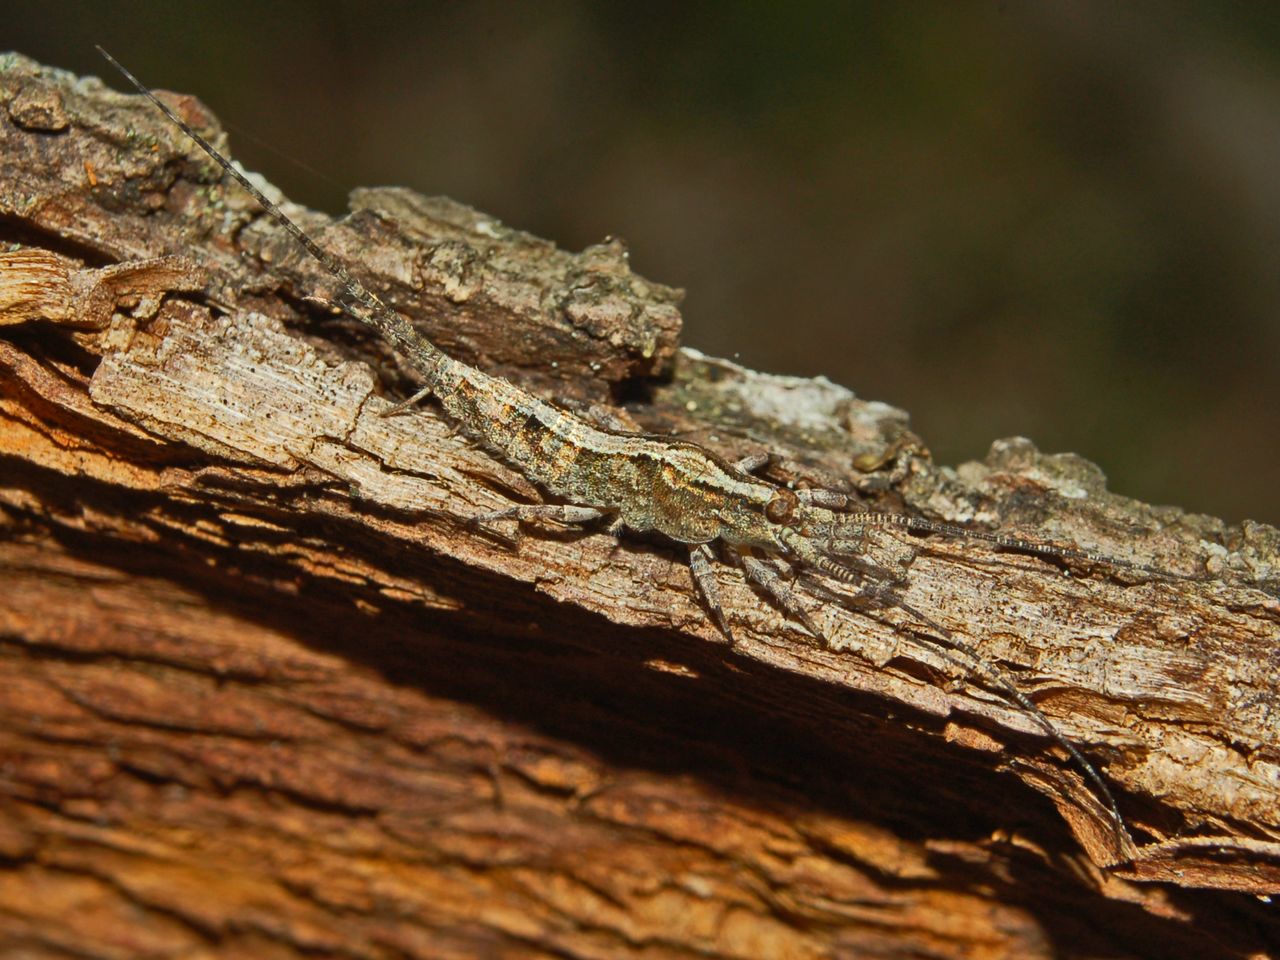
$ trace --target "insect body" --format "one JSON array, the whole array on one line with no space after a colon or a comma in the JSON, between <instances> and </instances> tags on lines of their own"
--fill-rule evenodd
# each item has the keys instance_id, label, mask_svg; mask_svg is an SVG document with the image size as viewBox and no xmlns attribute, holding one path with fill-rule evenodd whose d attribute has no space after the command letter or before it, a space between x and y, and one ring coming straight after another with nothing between
<instances>
[{"instance_id":1,"label":"insect body","mask_svg":"<svg viewBox=\"0 0 1280 960\"><path fill-rule=\"evenodd\" d=\"M832 595L834 582L857 588L855 596L900 608L930 632L926 637L945 658L986 679L1024 709L1078 764L1108 806L1122 852L1134 849L1115 801L1104 779L1044 714L1000 671L983 660L975 649L893 595L902 574L861 557L862 538L870 526L887 526L987 541L999 547L1061 558L1102 562L1159 575L1160 571L1091 553L889 513L849 512L850 502L841 494L823 490L791 490L753 475L761 459L731 464L694 443L601 428L508 382L448 356L381 301L276 206L223 156L100 47L103 56L247 191L277 223L342 284L345 310L378 331L420 377L424 387L389 413L431 394L451 419L473 437L564 502L514 506L474 518L481 522L546 518L570 524L609 519L613 531L655 532L687 546L693 582L720 629L732 640L713 573L715 560L726 560L818 639L825 639L796 587L803 581L820 594Z\"/></svg>"}]
</instances>

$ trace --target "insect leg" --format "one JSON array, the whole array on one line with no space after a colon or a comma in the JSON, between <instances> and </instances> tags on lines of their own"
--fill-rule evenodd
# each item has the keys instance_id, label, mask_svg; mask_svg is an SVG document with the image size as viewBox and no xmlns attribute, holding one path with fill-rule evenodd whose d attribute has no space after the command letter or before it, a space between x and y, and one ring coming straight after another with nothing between
<instances>
[{"instance_id":1,"label":"insect leg","mask_svg":"<svg viewBox=\"0 0 1280 960\"><path fill-rule=\"evenodd\" d=\"M759 452L741 458L733 464L735 468L747 474L754 474L768 464L774 459L774 455L766 452Z\"/></svg>"},{"instance_id":2,"label":"insect leg","mask_svg":"<svg viewBox=\"0 0 1280 960\"><path fill-rule=\"evenodd\" d=\"M690 569L695 586L709 611L713 620L731 645L735 642L733 635L723 611L718 584L715 579L713 567L714 555L709 544L703 543L689 546L689 559Z\"/></svg>"},{"instance_id":3,"label":"insect leg","mask_svg":"<svg viewBox=\"0 0 1280 960\"><path fill-rule=\"evenodd\" d=\"M513 519L522 522L534 520L549 520L567 525L584 524L609 515L609 511L592 507L561 504L523 504L478 514L470 518L472 524L489 524L497 521Z\"/></svg>"},{"instance_id":4,"label":"insect leg","mask_svg":"<svg viewBox=\"0 0 1280 960\"><path fill-rule=\"evenodd\" d=\"M829 581L815 577L811 582L813 587L835 603L860 607L864 605L886 609L897 608L927 627L937 632L950 642L951 632L913 606L905 602L895 590L896 583L892 581L867 582L866 580L858 584L856 592L850 594L837 591Z\"/></svg>"},{"instance_id":5,"label":"insect leg","mask_svg":"<svg viewBox=\"0 0 1280 960\"><path fill-rule=\"evenodd\" d=\"M985 679L1026 712L1058 746L1062 748L1094 787L1111 821L1117 845L1117 854L1127 860L1132 860L1136 846L1112 791L1094 766L1045 713L1024 694L1002 670L982 657L974 646L947 631L943 631L945 639L941 640L953 653L934 645L936 652L955 666ZM909 631L910 636L924 639L925 635Z\"/></svg>"},{"instance_id":6,"label":"insect leg","mask_svg":"<svg viewBox=\"0 0 1280 960\"><path fill-rule=\"evenodd\" d=\"M420 389L409 397L384 411L379 415L382 417L389 417L397 415L412 406L416 404L431 393L432 388L428 386Z\"/></svg>"},{"instance_id":7,"label":"insect leg","mask_svg":"<svg viewBox=\"0 0 1280 960\"><path fill-rule=\"evenodd\" d=\"M799 599L790 583L786 581L775 567L747 554L735 555L749 581L759 586L790 616L800 623L810 634L820 641L825 641L825 635L816 625Z\"/></svg>"},{"instance_id":8,"label":"insect leg","mask_svg":"<svg viewBox=\"0 0 1280 960\"><path fill-rule=\"evenodd\" d=\"M885 606L895 606L925 625L937 635L930 635L908 627L900 628L901 634L916 643L932 650L945 661L966 674L980 678L995 688L1020 708L1057 744L1062 748L1096 790L1112 823L1119 855L1131 859L1135 845L1113 793L1095 767L1046 714L1021 691L1003 670L987 660L973 644L959 637L895 595L889 585L863 583L852 597L844 596L844 603L869 600ZM819 590L835 598L840 596L819 578L812 581ZM835 579L848 583L843 568L837 567L841 573L823 569Z\"/></svg>"},{"instance_id":9,"label":"insect leg","mask_svg":"<svg viewBox=\"0 0 1280 960\"><path fill-rule=\"evenodd\" d=\"M795 491L801 502L807 505L817 506L835 511L844 511L853 506L857 506L857 501L845 494L832 490L821 488L802 488Z\"/></svg>"},{"instance_id":10,"label":"insect leg","mask_svg":"<svg viewBox=\"0 0 1280 960\"><path fill-rule=\"evenodd\" d=\"M907 577L905 564L900 563L896 569L872 561L861 555L865 548L862 544L845 541L823 543L823 557L812 566L834 579L854 585L861 585L868 581L883 585L900 586L905 583Z\"/></svg>"}]
</instances>

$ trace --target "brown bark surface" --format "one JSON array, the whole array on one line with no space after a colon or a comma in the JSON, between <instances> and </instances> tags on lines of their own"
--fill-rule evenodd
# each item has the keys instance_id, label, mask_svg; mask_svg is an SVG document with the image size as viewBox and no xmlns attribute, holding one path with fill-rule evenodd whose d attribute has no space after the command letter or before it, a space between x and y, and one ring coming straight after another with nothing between
<instances>
[{"instance_id":1,"label":"brown bark surface","mask_svg":"<svg viewBox=\"0 0 1280 960\"><path fill-rule=\"evenodd\" d=\"M381 345L326 303L334 286L175 130L141 100L7 54L0 64L0 638L0 954L21 956L836 957L1262 956L1280 948L1280 921L1265 895L1280 893L1280 533L1117 498L1090 463L1001 440L984 463L938 469L900 412L825 382L767 376L678 348L678 292L631 274L617 241L571 255L455 203L398 190L357 191L346 218L290 211L444 349L594 416L695 440L729 456L772 451L771 477L859 492L871 506L1051 539L1199 579L1162 578L887 531L869 537L869 554L911 563L903 600L982 649L1095 761L1117 794L1139 846L1121 850L1098 798L1028 716L912 638L902 609L815 608L832 642L821 646L724 567L719 576L738 643L724 645L693 593L682 547L596 530L527 529L514 543L467 524L475 513L541 497L528 482L453 430L429 402L399 417L376 416L414 387ZM192 124L217 131L197 100L171 99Z\"/></svg>"}]
</instances>

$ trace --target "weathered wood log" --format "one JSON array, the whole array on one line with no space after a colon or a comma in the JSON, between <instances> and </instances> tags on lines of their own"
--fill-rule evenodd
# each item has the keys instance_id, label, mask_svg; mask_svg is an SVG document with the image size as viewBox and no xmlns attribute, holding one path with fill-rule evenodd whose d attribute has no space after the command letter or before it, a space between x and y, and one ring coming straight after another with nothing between
<instances>
[{"instance_id":1,"label":"weathered wood log","mask_svg":"<svg viewBox=\"0 0 1280 960\"><path fill-rule=\"evenodd\" d=\"M400 417L377 416L413 386L381 344L326 304L334 286L142 100L8 54L0 62L0 231L0 657L0 946L25 956L856 956L1261 955L1280 946L1280 922L1260 896L1280 892L1280 752L1277 742L1280 533L1117 498L1091 464L1002 440L983 464L937 468L902 413L828 383L767 376L678 348L678 293L632 275L617 241L572 256L460 205L399 190L358 191L344 219L290 211L443 348L584 411L701 442L730 456L773 451L771 477L859 492L870 505L1047 538L1202 579L1154 578L1100 564L1062 563L883 530L866 547L911 562L905 602L985 651L1102 768L1140 844L1124 851L1083 777L1023 713L953 670L896 609L822 609L831 644L818 645L725 568L719 578L739 642L726 647L694 596L680 548L596 531L529 530L514 543L468 524L469 516L539 492L454 430L429 403ZM198 127L217 128L196 100L170 100Z\"/></svg>"}]
</instances>

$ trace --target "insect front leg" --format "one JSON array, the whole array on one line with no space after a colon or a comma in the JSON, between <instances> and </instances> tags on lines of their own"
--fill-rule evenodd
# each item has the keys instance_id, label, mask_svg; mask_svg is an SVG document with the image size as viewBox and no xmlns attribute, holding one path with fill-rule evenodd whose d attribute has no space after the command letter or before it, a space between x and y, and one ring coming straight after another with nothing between
<instances>
[{"instance_id":1,"label":"insect front leg","mask_svg":"<svg viewBox=\"0 0 1280 960\"><path fill-rule=\"evenodd\" d=\"M826 562L818 567L846 582L871 583L887 589L893 589L906 583L909 561L915 557L894 557L892 566L866 557L866 543L861 539L856 540L842 539L820 542L821 554ZM839 572L826 569L827 562L837 568Z\"/></svg>"},{"instance_id":2,"label":"insect front leg","mask_svg":"<svg viewBox=\"0 0 1280 960\"><path fill-rule=\"evenodd\" d=\"M812 584L816 590L835 602L851 609L872 610L899 610L936 634L946 642L950 642L953 637L951 631L903 599L894 584L882 582L863 581L852 594L839 591L832 583L816 578Z\"/></svg>"},{"instance_id":3,"label":"insect front leg","mask_svg":"<svg viewBox=\"0 0 1280 960\"><path fill-rule=\"evenodd\" d=\"M812 619L799 598L791 583L781 574L777 568L749 554L735 554L749 581L755 584L765 591L783 611L797 621L816 639L825 643L825 635Z\"/></svg>"},{"instance_id":4,"label":"insect front leg","mask_svg":"<svg viewBox=\"0 0 1280 960\"><path fill-rule=\"evenodd\" d=\"M719 586L714 575L714 553L708 543L689 545L689 561L691 574L697 590L717 626L731 645L735 642L732 631L724 614Z\"/></svg>"}]
</instances>

